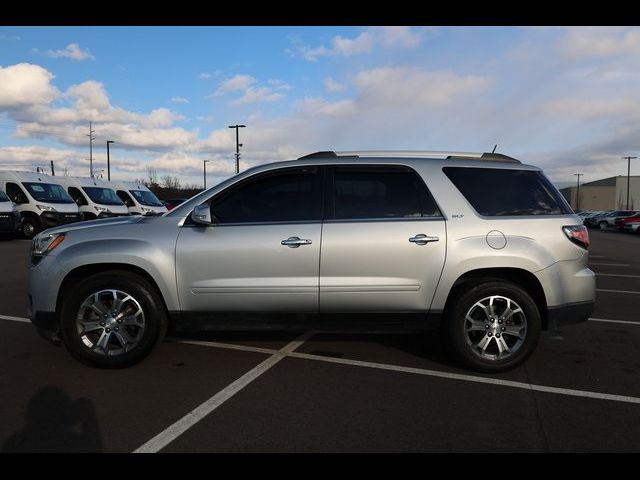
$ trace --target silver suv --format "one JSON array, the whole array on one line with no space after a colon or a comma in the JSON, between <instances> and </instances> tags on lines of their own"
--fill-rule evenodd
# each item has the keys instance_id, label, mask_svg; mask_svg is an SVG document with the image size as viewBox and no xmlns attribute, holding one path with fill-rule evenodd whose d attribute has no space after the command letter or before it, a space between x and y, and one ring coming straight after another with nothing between
<instances>
[{"instance_id":1,"label":"silver suv","mask_svg":"<svg viewBox=\"0 0 640 480\"><path fill-rule=\"evenodd\" d=\"M133 365L147 356L172 324L176 330L313 328L324 329L351 327L421 329L438 325L453 353L468 368L491 373L519 365L535 348L542 330L587 320L594 306L595 274L587 268L589 239L586 228L540 169L501 154L446 152L318 152L298 159L254 167L203 192L161 217L136 216L92 221L49 229L33 239L29 277L29 316L39 331L54 340L61 340L73 356L86 363L107 368Z\"/></svg>"}]
</instances>

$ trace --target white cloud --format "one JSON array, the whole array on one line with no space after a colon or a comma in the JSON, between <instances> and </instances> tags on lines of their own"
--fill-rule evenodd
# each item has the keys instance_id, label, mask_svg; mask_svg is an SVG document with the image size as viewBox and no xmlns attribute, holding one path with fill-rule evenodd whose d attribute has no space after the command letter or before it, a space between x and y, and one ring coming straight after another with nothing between
<instances>
[{"instance_id":1,"label":"white cloud","mask_svg":"<svg viewBox=\"0 0 640 480\"><path fill-rule=\"evenodd\" d=\"M204 80L206 80L212 78L213 75L209 73L205 72L199 74L199 79Z\"/></svg>"},{"instance_id":2,"label":"white cloud","mask_svg":"<svg viewBox=\"0 0 640 480\"><path fill-rule=\"evenodd\" d=\"M336 81L332 78L330 77L326 77L328 78L325 78L323 83L324 83L325 90L330 93L338 92L342 91L346 89L346 86Z\"/></svg>"},{"instance_id":3,"label":"white cloud","mask_svg":"<svg viewBox=\"0 0 640 480\"><path fill-rule=\"evenodd\" d=\"M322 45L315 47L300 45L294 45L297 52L307 61L316 62L320 57L333 56L339 56L348 57L360 54L371 53L377 45L386 48L415 48L422 42L425 30L402 26L389 26L385 27L370 27L356 36L351 38L340 36L333 36L330 47Z\"/></svg>"},{"instance_id":4,"label":"white cloud","mask_svg":"<svg viewBox=\"0 0 640 480\"><path fill-rule=\"evenodd\" d=\"M630 29L622 27L574 27L568 29L566 34L561 43L561 47L565 54L571 59L578 60L593 57L614 57L626 55L636 55L640 54L640 29L636 28Z\"/></svg>"},{"instance_id":5,"label":"white cloud","mask_svg":"<svg viewBox=\"0 0 640 480\"><path fill-rule=\"evenodd\" d=\"M249 75L238 74L233 77L224 80L219 84L218 89L214 92L214 96L222 95L229 92L238 91L244 91L257 82L255 78Z\"/></svg>"},{"instance_id":6,"label":"white cloud","mask_svg":"<svg viewBox=\"0 0 640 480\"><path fill-rule=\"evenodd\" d=\"M71 44L67 45L65 49L59 50L48 50L47 55L52 58L69 58L73 60L79 61L90 60L95 60L94 54L93 56L88 49L82 49L76 42Z\"/></svg>"},{"instance_id":7,"label":"white cloud","mask_svg":"<svg viewBox=\"0 0 640 480\"><path fill-rule=\"evenodd\" d=\"M492 84L492 79L486 76L474 75L461 76L451 72L441 71L430 71L414 67L382 67L359 72L354 78L353 82L359 92L358 103L362 105L385 107L396 111L403 108L414 109L420 107L445 105L452 102L457 96L483 92Z\"/></svg>"},{"instance_id":8,"label":"white cloud","mask_svg":"<svg viewBox=\"0 0 640 480\"><path fill-rule=\"evenodd\" d=\"M0 66L0 108L7 109L12 109L32 105L40 105L47 104L58 96L59 92L51 83L54 76L48 71L40 66L26 63L15 64L4 68Z\"/></svg>"},{"instance_id":9,"label":"white cloud","mask_svg":"<svg viewBox=\"0 0 640 480\"><path fill-rule=\"evenodd\" d=\"M172 97L171 100L172 103L181 104L189 104L190 102L187 98L178 96L180 97Z\"/></svg>"},{"instance_id":10,"label":"white cloud","mask_svg":"<svg viewBox=\"0 0 640 480\"><path fill-rule=\"evenodd\" d=\"M285 96L282 93L274 92L272 88L266 87L254 87L252 86L247 88L241 97L232 101L230 105L238 105L262 102L271 102L279 100Z\"/></svg>"}]
</instances>

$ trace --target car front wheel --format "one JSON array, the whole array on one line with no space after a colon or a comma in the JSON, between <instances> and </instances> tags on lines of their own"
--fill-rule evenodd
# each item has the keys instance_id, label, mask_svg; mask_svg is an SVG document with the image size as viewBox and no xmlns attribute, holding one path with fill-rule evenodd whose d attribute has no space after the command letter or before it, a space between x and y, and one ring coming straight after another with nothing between
<instances>
[{"instance_id":1,"label":"car front wheel","mask_svg":"<svg viewBox=\"0 0 640 480\"><path fill-rule=\"evenodd\" d=\"M128 272L107 272L94 275L70 286L64 294L60 320L61 324L62 339L66 348L72 355L83 363L98 367L115 368L127 367L138 363L148 355L165 334L168 321L161 299L155 288L146 279Z\"/></svg>"},{"instance_id":2,"label":"car front wheel","mask_svg":"<svg viewBox=\"0 0 640 480\"><path fill-rule=\"evenodd\" d=\"M515 284L501 281L490 281L482 284L477 284L459 296L448 314L446 330L450 346L457 357L465 366L474 370L486 372L497 372L509 370L522 363L535 348L539 339L541 327L541 320L539 310L529 294Z\"/></svg>"}]
</instances>

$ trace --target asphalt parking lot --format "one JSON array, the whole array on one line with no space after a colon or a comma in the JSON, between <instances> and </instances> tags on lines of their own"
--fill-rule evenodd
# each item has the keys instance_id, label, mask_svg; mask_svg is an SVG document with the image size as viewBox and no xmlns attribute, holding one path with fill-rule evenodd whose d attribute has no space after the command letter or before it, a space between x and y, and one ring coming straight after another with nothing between
<instances>
[{"instance_id":1,"label":"asphalt parking lot","mask_svg":"<svg viewBox=\"0 0 640 480\"><path fill-rule=\"evenodd\" d=\"M26 270L29 242L24 240L0 240L0 393L0 451L211 452L589 452L593 451L640 452L640 236L591 230L591 267L597 274L597 306L590 321L544 334L537 350L524 365L508 373L496 375L474 374L456 367L440 345L438 334L403 335L231 332L169 338L142 364L125 370L99 370L80 365L61 348L44 342L25 318L26 307Z\"/></svg>"}]
</instances>

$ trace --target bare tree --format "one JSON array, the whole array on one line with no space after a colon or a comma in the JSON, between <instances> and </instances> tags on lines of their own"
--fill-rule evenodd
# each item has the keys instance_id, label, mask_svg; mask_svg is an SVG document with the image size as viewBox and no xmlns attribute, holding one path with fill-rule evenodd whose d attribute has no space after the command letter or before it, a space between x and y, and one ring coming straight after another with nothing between
<instances>
[{"instance_id":1,"label":"bare tree","mask_svg":"<svg viewBox=\"0 0 640 480\"><path fill-rule=\"evenodd\" d=\"M166 175L162 177L162 184L161 184L163 188L171 189L175 189L177 190L181 188L180 183L180 181L177 176L167 175Z\"/></svg>"},{"instance_id":2,"label":"bare tree","mask_svg":"<svg viewBox=\"0 0 640 480\"><path fill-rule=\"evenodd\" d=\"M158 185L158 173L156 168L151 167L147 167L147 172L149 180L144 183L148 186L153 185Z\"/></svg>"}]
</instances>

